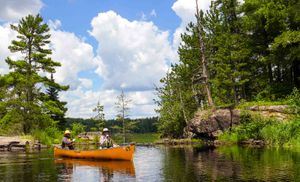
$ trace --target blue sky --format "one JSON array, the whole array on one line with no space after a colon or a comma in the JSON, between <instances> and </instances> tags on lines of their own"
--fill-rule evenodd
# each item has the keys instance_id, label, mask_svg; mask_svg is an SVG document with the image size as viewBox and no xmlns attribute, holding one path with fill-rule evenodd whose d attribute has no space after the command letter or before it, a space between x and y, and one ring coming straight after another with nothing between
<instances>
[{"instance_id":1,"label":"blue sky","mask_svg":"<svg viewBox=\"0 0 300 182\"><path fill-rule=\"evenodd\" d=\"M152 21L162 30L167 30L174 31L180 24L180 19L171 8L175 1L176 0L101 0L88 0L88 4L86 0L47 0L43 1L45 5L42 9L41 13L46 20L52 19L58 19L63 23L62 29L75 32L79 35L89 38L87 30L91 29L90 23L92 18L96 16L100 12L104 12L112 10L131 21L136 20L140 20L145 13L148 17L147 20ZM151 10L155 10L157 17L150 16Z\"/></svg>"},{"instance_id":2,"label":"blue sky","mask_svg":"<svg viewBox=\"0 0 300 182\"><path fill-rule=\"evenodd\" d=\"M21 56L10 53L7 48L11 41L16 38L16 33L10 29L9 24L18 22L20 18L30 14L40 13L51 28L51 47L53 51L52 59L61 62L62 66L58 68L54 76L55 80L61 84L70 85L70 90L60 94L61 99L68 102L68 109L67 116L88 118L94 115L92 111L98 101L104 105L105 114L107 118L113 118L117 115L115 107L116 98L123 89L128 98L132 100L130 105L131 109L129 115L133 118L156 116L155 110L157 107L153 101L156 97L154 87L159 84L159 80L165 75L171 64L178 61L177 48L181 41L180 34L184 32L186 24L194 20L195 0L21 0L0 0L0 50L0 74L6 74L9 70L4 61L7 56L14 58ZM207 9L211 0L200 0L200 8Z\"/></svg>"}]
</instances>

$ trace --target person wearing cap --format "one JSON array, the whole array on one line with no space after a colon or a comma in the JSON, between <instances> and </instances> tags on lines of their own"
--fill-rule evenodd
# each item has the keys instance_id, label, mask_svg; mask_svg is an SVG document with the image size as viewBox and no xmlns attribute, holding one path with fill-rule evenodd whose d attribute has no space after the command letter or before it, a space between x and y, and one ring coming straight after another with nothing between
<instances>
[{"instance_id":1,"label":"person wearing cap","mask_svg":"<svg viewBox=\"0 0 300 182\"><path fill-rule=\"evenodd\" d=\"M64 136L62 140L62 147L63 149L67 147L71 150L75 149L74 148L73 144L74 144L73 140L69 139L71 138L70 135L71 134L69 130L67 130L64 132Z\"/></svg>"},{"instance_id":2,"label":"person wearing cap","mask_svg":"<svg viewBox=\"0 0 300 182\"><path fill-rule=\"evenodd\" d=\"M100 137L100 147L103 148L110 148L116 146L118 146L113 144L113 140L111 139L109 130L108 128L104 128L101 136Z\"/></svg>"}]
</instances>

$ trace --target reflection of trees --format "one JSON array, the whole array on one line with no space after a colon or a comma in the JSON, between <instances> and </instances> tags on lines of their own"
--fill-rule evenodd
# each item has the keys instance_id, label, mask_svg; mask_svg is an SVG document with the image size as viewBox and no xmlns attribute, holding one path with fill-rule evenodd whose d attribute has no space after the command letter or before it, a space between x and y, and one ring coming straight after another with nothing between
<instances>
[{"instance_id":1,"label":"reflection of trees","mask_svg":"<svg viewBox=\"0 0 300 182\"><path fill-rule=\"evenodd\" d=\"M163 149L165 156L164 154L163 163L164 163L163 172L164 178L168 181L187 181L191 182L196 180L197 178L197 171L194 170L193 163L194 158L193 155L193 149L191 148L176 148L164 147Z\"/></svg>"},{"instance_id":2,"label":"reflection of trees","mask_svg":"<svg viewBox=\"0 0 300 182\"><path fill-rule=\"evenodd\" d=\"M235 146L237 147L221 147L214 150L207 150L199 151L198 149L188 148L169 148L167 147L163 148L164 154L164 161L163 176L166 181L296 181L300 179L300 153L290 151L275 149L264 149L244 148Z\"/></svg>"},{"instance_id":3,"label":"reflection of trees","mask_svg":"<svg viewBox=\"0 0 300 182\"><path fill-rule=\"evenodd\" d=\"M113 171L112 169L104 168L99 168L99 175L101 180L99 181L104 182L108 182L112 180L113 178Z\"/></svg>"},{"instance_id":4,"label":"reflection of trees","mask_svg":"<svg viewBox=\"0 0 300 182\"><path fill-rule=\"evenodd\" d=\"M268 181L286 181L300 179L300 153L293 151L289 151L281 149L256 149L252 148L230 147L226 147L222 148L219 148L217 152L221 155L224 156L226 160L230 160L240 164L239 178L243 180L253 179L257 180Z\"/></svg>"},{"instance_id":5,"label":"reflection of trees","mask_svg":"<svg viewBox=\"0 0 300 182\"><path fill-rule=\"evenodd\" d=\"M36 181L38 180L43 181L42 179L46 178L50 181L57 181L58 179L57 174L57 170L52 158L53 152L43 151L39 153L10 152L12 153L1 153L0 162L0 181Z\"/></svg>"}]
</instances>

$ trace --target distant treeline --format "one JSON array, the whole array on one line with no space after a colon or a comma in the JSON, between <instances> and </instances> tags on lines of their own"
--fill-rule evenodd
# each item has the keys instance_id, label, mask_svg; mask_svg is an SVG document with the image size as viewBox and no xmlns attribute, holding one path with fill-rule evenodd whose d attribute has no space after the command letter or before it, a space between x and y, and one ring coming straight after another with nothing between
<instances>
[{"instance_id":1,"label":"distant treeline","mask_svg":"<svg viewBox=\"0 0 300 182\"><path fill-rule=\"evenodd\" d=\"M156 124L158 119L157 117L148 117L150 118L131 119L132 122L136 123L136 124L135 128L130 132L137 133L150 133L157 132L157 128ZM92 119L74 118L66 118L66 128L72 128L72 124L75 123L85 126L85 131L94 131L99 130L97 126L98 126L96 121ZM111 119L104 122L104 127L108 128L114 133L118 132L118 129L114 129L122 127L122 122L119 122L121 121L115 119Z\"/></svg>"}]
</instances>

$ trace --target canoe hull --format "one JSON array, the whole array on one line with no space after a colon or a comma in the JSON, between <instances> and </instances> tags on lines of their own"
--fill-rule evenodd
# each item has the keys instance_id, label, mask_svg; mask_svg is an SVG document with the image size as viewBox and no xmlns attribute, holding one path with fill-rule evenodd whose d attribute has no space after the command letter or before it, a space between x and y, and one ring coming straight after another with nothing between
<instances>
[{"instance_id":1,"label":"canoe hull","mask_svg":"<svg viewBox=\"0 0 300 182\"><path fill-rule=\"evenodd\" d=\"M135 146L134 145L130 145L128 146L118 147L106 149L94 150L81 151L73 150L68 150L62 149L55 147L54 150L54 156L57 157L65 157L74 158L89 159L93 159L112 160L121 160L132 161L135 148Z\"/></svg>"}]
</instances>

